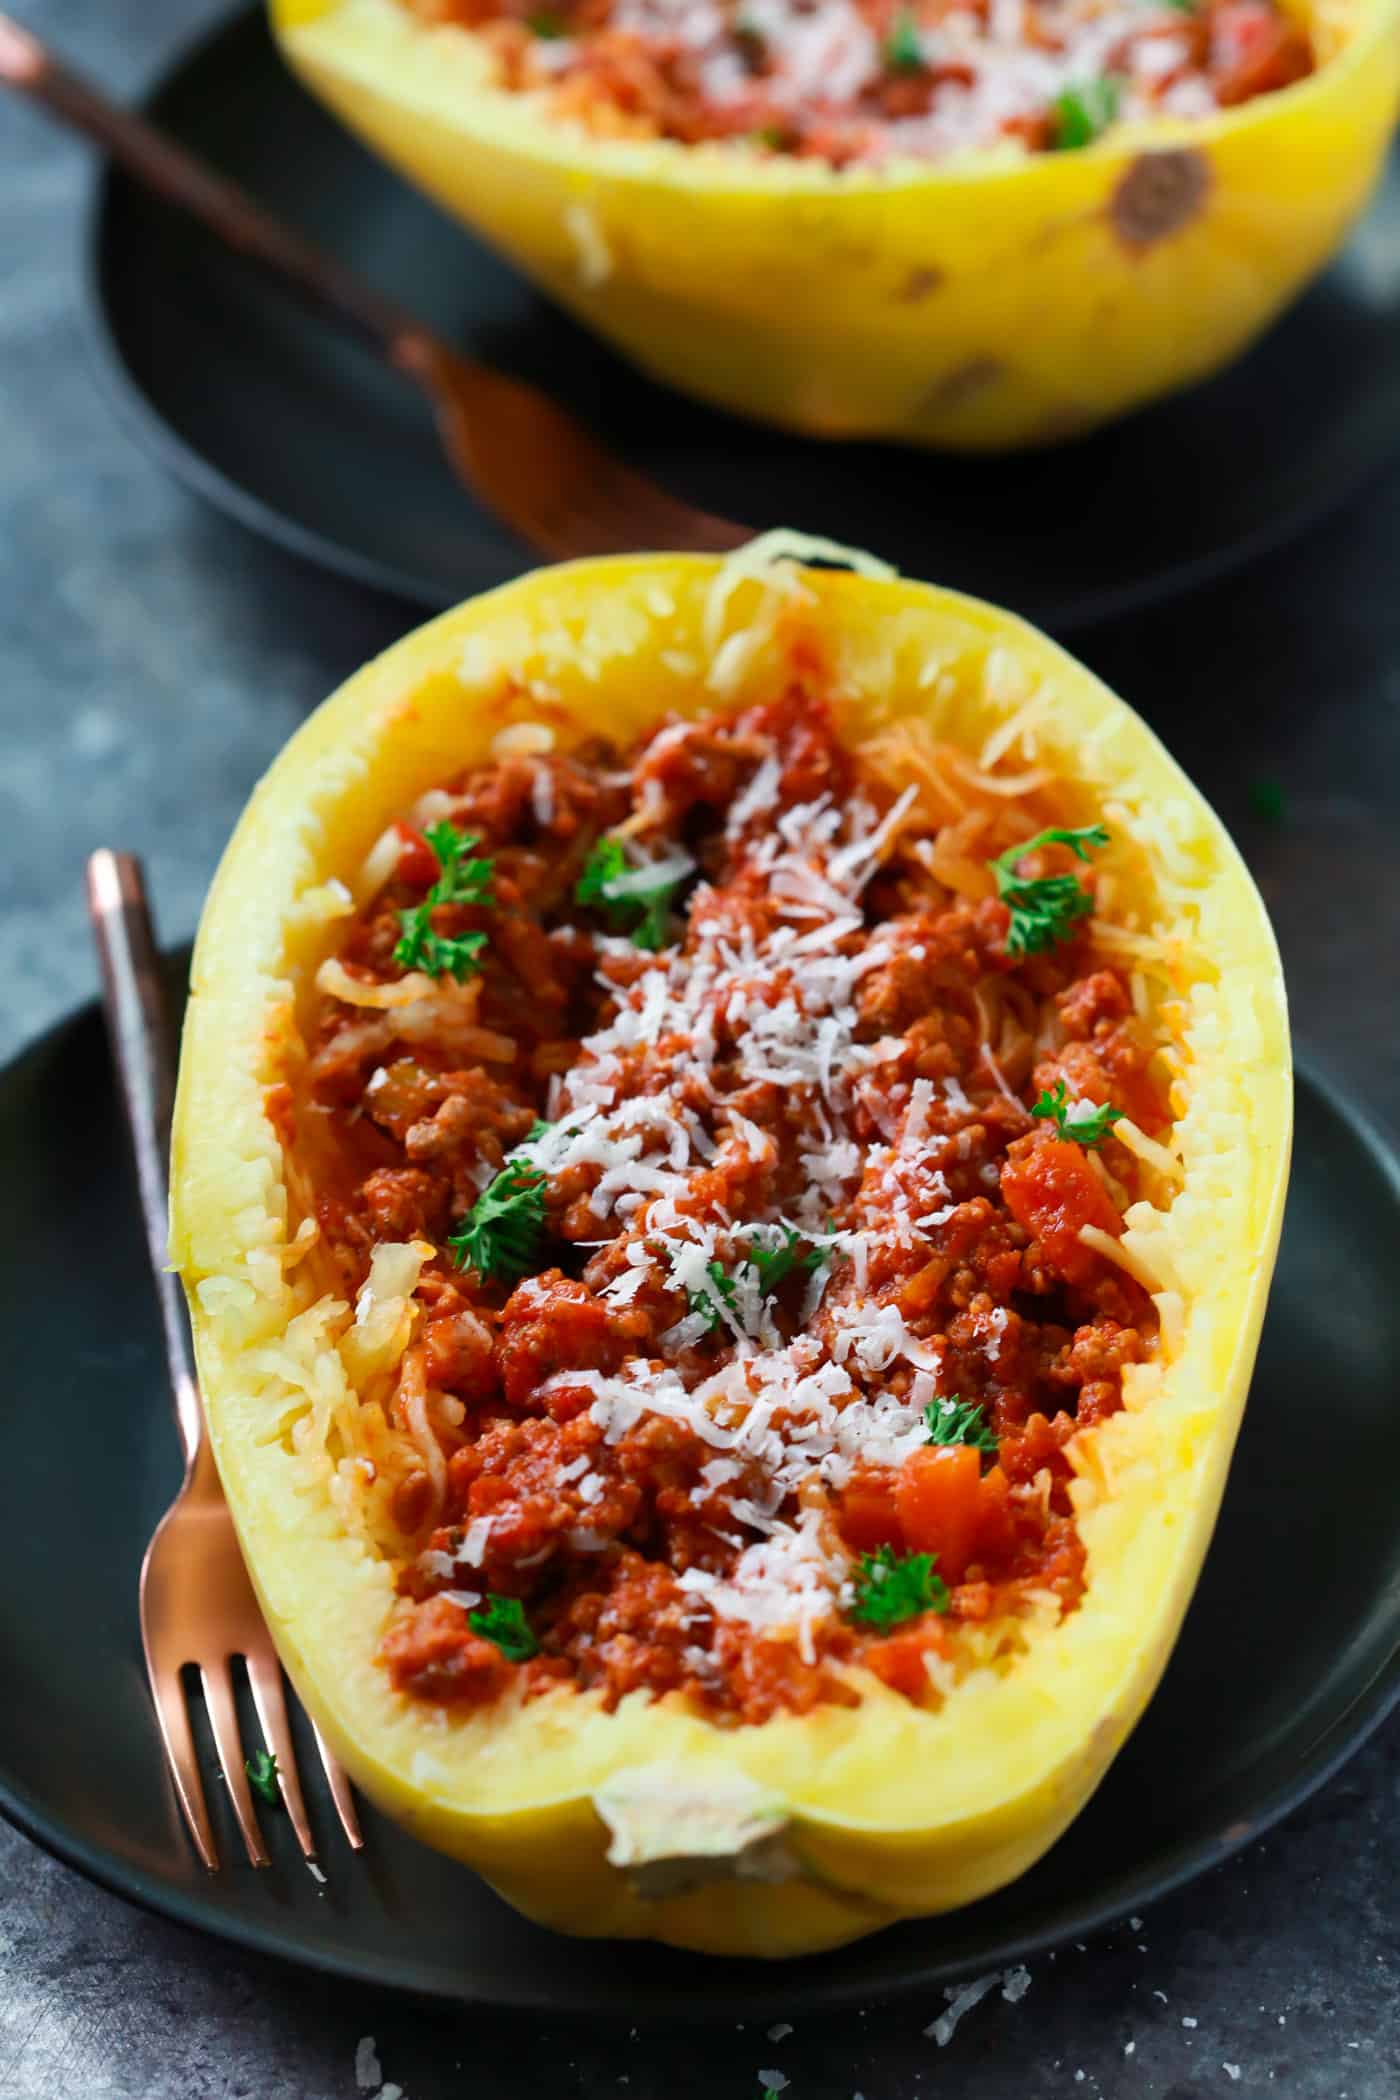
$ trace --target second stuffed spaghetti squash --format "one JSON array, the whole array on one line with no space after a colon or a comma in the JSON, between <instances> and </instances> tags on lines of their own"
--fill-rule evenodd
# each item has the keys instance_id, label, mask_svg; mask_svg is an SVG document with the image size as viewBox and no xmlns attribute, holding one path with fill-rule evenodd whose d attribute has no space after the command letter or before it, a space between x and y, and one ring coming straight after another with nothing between
<instances>
[{"instance_id":1,"label":"second stuffed spaghetti squash","mask_svg":"<svg viewBox=\"0 0 1400 2100\"><path fill-rule=\"evenodd\" d=\"M1129 117L1068 150L1030 151L1018 137L977 143L932 161L897 150L841 168L746 141L604 136L561 114L547 92L510 90L487 31L427 20L396 0L272 0L281 48L302 79L366 141L650 373L716 404L815 436L887 438L970 451L1049 443L1083 431L1218 369L1238 354L1334 253L1370 193L1394 124L1400 73L1395 0L1321 0L1294 12L1315 69L1281 89L1188 115L1165 108ZM1155 15L1171 31L1172 5Z\"/></svg>"}]
</instances>

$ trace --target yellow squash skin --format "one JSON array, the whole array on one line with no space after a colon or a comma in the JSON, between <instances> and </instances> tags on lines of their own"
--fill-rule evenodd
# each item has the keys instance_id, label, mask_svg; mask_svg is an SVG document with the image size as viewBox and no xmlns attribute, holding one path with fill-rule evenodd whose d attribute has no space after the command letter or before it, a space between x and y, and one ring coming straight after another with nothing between
<instances>
[{"instance_id":1,"label":"yellow squash skin","mask_svg":"<svg viewBox=\"0 0 1400 2100\"><path fill-rule=\"evenodd\" d=\"M1089 1796L1155 1688L1199 1574L1241 1418L1280 1228L1292 1121L1288 1028L1278 955L1261 901L1222 826L1145 725L1084 668L1033 629L990 606L918 583L803 570L797 610L767 581L746 578L719 607L712 560L662 555L575 564L535 573L432 621L357 674L298 731L256 791L223 859L199 930L176 1113L172 1252L187 1287L217 1460L267 1619L302 1698L365 1793L428 1843L468 1862L527 1914L572 1933L647 1936L706 1951L784 1956L834 1945L900 1917L958 1906L1012 1879L1052 1843ZM337 945L344 891L385 822L430 786L485 756L501 726L552 712L563 740L602 729L625 741L672 709L689 713L769 695L787 676L790 640L774 633L775 606L823 651L849 729L907 717L974 752L1003 723L1008 760L1052 764L1114 835L1099 864L1113 883L1113 917L1159 930L1181 1063L1174 1139L1185 1179L1169 1210L1134 1205L1125 1244L1168 1280L1162 1358L1128 1370L1125 1411L1073 1441L1074 1499L1089 1562L1086 1600L1062 1624L1035 1627L1010 1668L972 1671L934 1712L919 1710L862 1672L863 1703L737 1729L715 1728L677 1701L629 1697L612 1716L571 1687L467 1717L396 1696L373 1656L392 1597L392 1572L332 1499L329 1466L293 1449L293 1424L349 1394L338 1341L349 1313L314 1305L304 1263L283 1274L289 1219L281 1149L263 1109L318 963ZM719 1878L657 1896L606 1857L610 1837L594 1800L659 1777L671 1827L684 1826ZM735 1796L764 1810L779 1839L768 1880L738 1878Z\"/></svg>"},{"instance_id":2,"label":"yellow squash skin","mask_svg":"<svg viewBox=\"0 0 1400 2100\"><path fill-rule=\"evenodd\" d=\"M1203 120L1137 122L1084 151L1031 155L1007 147L942 162L845 171L732 145L602 141L553 118L531 97L495 88L485 47L458 27L425 27L390 0L270 0L283 51L307 85L387 159L501 250L545 290L652 374L722 407L815 436L885 438L970 451L1042 444L1082 431L1213 372L1237 355L1332 256L1370 193L1395 119L1400 76L1397 0L1314 0L1309 16L1325 63L1308 81Z\"/></svg>"}]
</instances>

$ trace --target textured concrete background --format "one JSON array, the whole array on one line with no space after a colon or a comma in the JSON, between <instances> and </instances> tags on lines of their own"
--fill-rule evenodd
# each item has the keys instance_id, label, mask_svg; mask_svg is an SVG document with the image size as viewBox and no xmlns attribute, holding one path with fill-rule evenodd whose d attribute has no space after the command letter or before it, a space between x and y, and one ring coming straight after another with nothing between
<instances>
[{"instance_id":1,"label":"textured concrete background","mask_svg":"<svg viewBox=\"0 0 1400 2100\"><path fill-rule=\"evenodd\" d=\"M924 2030L946 2009L942 1998L780 2032L720 2028L700 2041L641 2030L629 2036L450 2016L270 1967L127 1909L0 1827L0 2100L322 2100L400 2086L409 2100L586 2094L590 2100L755 2100L763 2071L790 2079L790 2100L1002 2100L1088 2099L1395 2100L1400 2093L1399 1723L1393 1722L1313 1804L1230 1866L1096 1943L1035 1963L1023 1998L985 1997L944 2047ZM0 105L0 971L0 1056L94 989L81 897L82 857L97 842L128 844L146 854L166 936L188 935L221 843L254 777L307 709L411 616L269 551L182 494L134 449L97 390L82 346L78 282L85 153L25 112ZM1400 473L1391 471L1360 508L1245 580L1083 642L1086 657L1145 710L1235 827L1269 896L1286 950L1299 1033L1383 1117L1400 1097L1400 880L1400 595L1394 588ZM178 0L99 6L96 0L29 0L28 19L117 89L129 90L209 9ZM1285 785L1289 820L1273 829L1250 815L1248 785L1263 775Z\"/></svg>"}]
</instances>

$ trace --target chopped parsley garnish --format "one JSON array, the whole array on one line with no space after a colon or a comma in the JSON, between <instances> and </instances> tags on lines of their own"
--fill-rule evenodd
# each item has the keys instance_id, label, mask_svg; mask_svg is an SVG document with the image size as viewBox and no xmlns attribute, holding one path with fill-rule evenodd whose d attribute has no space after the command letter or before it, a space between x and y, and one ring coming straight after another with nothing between
<instances>
[{"instance_id":1,"label":"chopped parsley garnish","mask_svg":"<svg viewBox=\"0 0 1400 2100\"><path fill-rule=\"evenodd\" d=\"M518 1158L511 1158L478 1199L459 1227L446 1241L459 1267L474 1266L483 1278L514 1282L530 1270L544 1229L546 1177Z\"/></svg>"},{"instance_id":2,"label":"chopped parsley garnish","mask_svg":"<svg viewBox=\"0 0 1400 2100\"><path fill-rule=\"evenodd\" d=\"M1054 149L1059 150L1075 150L1090 145L1104 133L1117 117L1121 98L1120 82L1110 76L1100 76L1066 88L1056 99L1053 108L1055 126Z\"/></svg>"},{"instance_id":3,"label":"chopped parsley garnish","mask_svg":"<svg viewBox=\"0 0 1400 2100\"><path fill-rule=\"evenodd\" d=\"M631 930L631 938L636 946L650 952L659 952L668 942L671 898L677 885L670 882L634 900L643 906L642 917Z\"/></svg>"},{"instance_id":4,"label":"chopped parsley garnish","mask_svg":"<svg viewBox=\"0 0 1400 2100\"><path fill-rule=\"evenodd\" d=\"M687 1294L690 1311L701 1316L705 1320L707 1331L713 1332L721 1323L722 1317L721 1303L732 1310L736 1299L736 1283L727 1273L722 1263L716 1259L707 1263L707 1273L713 1287L712 1291L688 1289Z\"/></svg>"},{"instance_id":5,"label":"chopped parsley garnish","mask_svg":"<svg viewBox=\"0 0 1400 2100\"><path fill-rule=\"evenodd\" d=\"M1007 938L1007 952L1015 958L1045 952L1069 936L1075 922L1092 912L1092 898L1074 874L1058 874L1032 880L1016 872L1019 860L1050 843L1065 844L1082 862L1089 862L1090 849L1107 845L1110 834L1101 824L1074 829L1051 827L1013 848L988 863L996 879L999 897L1011 907L1011 921Z\"/></svg>"},{"instance_id":6,"label":"chopped parsley garnish","mask_svg":"<svg viewBox=\"0 0 1400 2100\"><path fill-rule=\"evenodd\" d=\"M508 1660L521 1663L538 1653L538 1644L527 1621L523 1605L518 1599L488 1594L482 1606L469 1612L468 1621L473 1631L495 1644Z\"/></svg>"},{"instance_id":7,"label":"chopped parsley garnish","mask_svg":"<svg viewBox=\"0 0 1400 2100\"><path fill-rule=\"evenodd\" d=\"M527 18L527 26L536 38L550 40L564 38L567 34L566 27L557 16L546 13L538 13Z\"/></svg>"},{"instance_id":8,"label":"chopped parsley garnish","mask_svg":"<svg viewBox=\"0 0 1400 2100\"><path fill-rule=\"evenodd\" d=\"M484 933L473 932L453 937L434 933L431 914L436 905L465 905L491 907L495 902L492 887L494 863L490 858L470 857L470 849L479 842L475 835L460 832L449 822L443 821L428 828L423 835L438 860L441 873L419 906L399 913L402 935L393 952L393 959L406 970L421 970L435 977L450 973L459 982L481 966L478 959L488 940Z\"/></svg>"},{"instance_id":9,"label":"chopped parsley garnish","mask_svg":"<svg viewBox=\"0 0 1400 2100\"><path fill-rule=\"evenodd\" d=\"M680 883L672 881L660 883L655 889L614 896L609 894L609 886L619 878L632 872L621 840L604 834L591 849L575 888L575 901L602 909L616 929L627 931L636 946L655 953L667 944L671 900Z\"/></svg>"},{"instance_id":10,"label":"chopped parsley garnish","mask_svg":"<svg viewBox=\"0 0 1400 2100\"><path fill-rule=\"evenodd\" d=\"M895 72L908 73L924 70L926 62L916 20L912 13L905 9L897 18L884 46L884 58L887 69Z\"/></svg>"},{"instance_id":11,"label":"chopped parsley garnish","mask_svg":"<svg viewBox=\"0 0 1400 2100\"><path fill-rule=\"evenodd\" d=\"M964 1402L955 1395L932 1403L925 1409L925 1419L930 1443L937 1445L968 1445L994 1458L999 1450L997 1437L986 1422L983 1407L980 1403Z\"/></svg>"},{"instance_id":12,"label":"chopped parsley garnish","mask_svg":"<svg viewBox=\"0 0 1400 2100\"><path fill-rule=\"evenodd\" d=\"M412 911L399 914L405 931L393 951L393 959L406 970L420 970L434 977L450 974L458 983L480 968L479 957L488 937L480 931L454 937L436 935L430 924L430 907L425 903Z\"/></svg>"},{"instance_id":13,"label":"chopped parsley garnish","mask_svg":"<svg viewBox=\"0 0 1400 2100\"><path fill-rule=\"evenodd\" d=\"M1033 1117L1053 1120L1059 1137L1090 1147L1098 1145L1109 1132L1113 1123L1123 1119L1124 1112L1111 1105L1095 1107L1088 1103L1068 1101L1066 1083L1062 1078L1051 1091L1043 1091L1031 1110Z\"/></svg>"},{"instance_id":14,"label":"chopped parsley garnish","mask_svg":"<svg viewBox=\"0 0 1400 2100\"><path fill-rule=\"evenodd\" d=\"M882 1546L875 1555L863 1554L854 1580L854 1596L849 1615L864 1624L880 1628L893 1626L927 1611L946 1612L950 1601L947 1586L933 1568L936 1556L918 1553L897 1555L889 1545Z\"/></svg>"},{"instance_id":15,"label":"chopped parsley garnish","mask_svg":"<svg viewBox=\"0 0 1400 2100\"><path fill-rule=\"evenodd\" d=\"M771 1295L789 1275L798 1270L811 1275L829 1258L833 1250L827 1240L806 1240L806 1252L801 1252L805 1236L786 1224L781 1227L783 1238L778 1246L770 1247L754 1242L747 1249L747 1261L756 1270L763 1295Z\"/></svg>"},{"instance_id":16,"label":"chopped parsley garnish","mask_svg":"<svg viewBox=\"0 0 1400 2100\"><path fill-rule=\"evenodd\" d=\"M276 1756L264 1749L257 1752L245 1761L245 1772L252 1788L265 1803L276 1806L280 1798L278 1783L278 1769Z\"/></svg>"},{"instance_id":17,"label":"chopped parsley garnish","mask_svg":"<svg viewBox=\"0 0 1400 2100\"><path fill-rule=\"evenodd\" d=\"M1275 778L1260 778L1251 782L1249 788L1249 800L1253 813L1265 822L1276 824L1283 822L1287 813L1285 796L1282 786Z\"/></svg>"},{"instance_id":18,"label":"chopped parsley garnish","mask_svg":"<svg viewBox=\"0 0 1400 2100\"><path fill-rule=\"evenodd\" d=\"M591 848L575 887L575 899L582 904L611 908L606 895L606 885L627 871L628 865L622 841L605 833Z\"/></svg>"},{"instance_id":19,"label":"chopped parsley garnish","mask_svg":"<svg viewBox=\"0 0 1400 2100\"><path fill-rule=\"evenodd\" d=\"M425 829L424 836L439 861L441 875L428 894L429 902L436 903L492 906L495 900L493 890L494 860L488 857L470 857L469 849L480 843L478 835L460 832L446 820Z\"/></svg>"},{"instance_id":20,"label":"chopped parsley garnish","mask_svg":"<svg viewBox=\"0 0 1400 2100\"><path fill-rule=\"evenodd\" d=\"M775 152L783 150L786 144L786 134L779 125L766 125L749 134L753 144Z\"/></svg>"},{"instance_id":21,"label":"chopped parsley garnish","mask_svg":"<svg viewBox=\"0 0 1400 2100\"><path fill-rule=\"evenodd\" d=\"M769 1297L794 1271L811 1275L834 1254L828 1238L810 1238L785 1224L780 1227L783 1237L777 1247L751 1241L739 1266L753 1268L762 1294ZM737 1283L717 1258L706 1265L714 1291L686 1288L690 1311L704 1317L708 1331L714 1332L722 1320L721 1303L733 1311L737 1302Z\"/></svg>"}]
</instances>

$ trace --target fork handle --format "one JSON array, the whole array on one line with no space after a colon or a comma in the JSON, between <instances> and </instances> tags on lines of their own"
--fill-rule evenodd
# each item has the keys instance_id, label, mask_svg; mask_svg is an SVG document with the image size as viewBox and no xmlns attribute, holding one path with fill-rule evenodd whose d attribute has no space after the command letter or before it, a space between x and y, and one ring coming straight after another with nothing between
<instances>
[{"instance_id":1,"label":"fork handle","mask_svg":"<svg viewBox=\"0 0 1400 2100\"><path fill-rule=\"evenodd\" d=\"M394 363L406 338L422 338L422 326L288 226L263 211L249 195L141 117L111 100L7 15L0 13L0 82L47 110L59 122L88 136L138 180L205 224L221 241L270 269L303 297L354 328Z\"/></svg>"},{"instance_id":2,"label":"fork handle","mask_svg":"<svg viewBox=\"0 0 1400 2100\"><path fill-rule=\"evenodd\" d=\"M140 1203L160 1314L177 1425L188 1471L201 1452L205 1431L187 1319L179 1281L169 1268L168 1229L171 1129L174 1099L173 1035L161 964L140 861L132 854L101 848L90 856L87 871L88 903L101 964L105 1014L135 1159Z\"/></svg>"}]
</instances>

